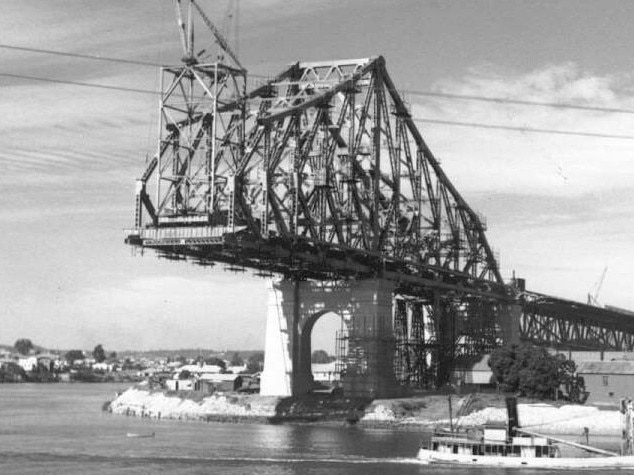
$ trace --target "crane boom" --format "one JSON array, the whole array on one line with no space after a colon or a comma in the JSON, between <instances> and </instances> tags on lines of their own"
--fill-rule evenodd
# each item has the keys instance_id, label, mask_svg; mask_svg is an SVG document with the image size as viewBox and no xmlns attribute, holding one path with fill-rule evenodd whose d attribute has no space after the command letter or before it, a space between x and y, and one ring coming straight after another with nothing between
<instances>
[{"instance_id":1,"label":"crane boom","mask_svg":"<svg viewBox=\"0 0 634 475\"><path fill-rule=\"evenodd\" d=\"M174 0L175 12L176 10L177 19L179 34L184 55L187 55L189 50L185 25L182 16L180 5L180 0Z\"/></svg>"},{"instance_id":2,"label":"crane boom","mask_svg":"<svg viewBox=\"0 0 634 475\"><path fill-rule=\"evenodd\" d=\"M216 39L221 48L229 55L239 69L245 72L245 68L241 64L220 32L206 15L200 6L193 0L190 1L195 7L198 11L201 17L207 26L211 31Z\"/></svg>"},{"instance_id":3,"label":"crane boom","mask_svg":"<svg viewBox=\"0 0 634 475\"><path fill-rule=\"evenodd\" d=\"M601 276L597 283L596 283L594 288L594 292L588 293L588 304L592 305L599 306L598 301L598 297L604 281L608 269L607 265L603 271Z\"/></svg>"}]
</instances>

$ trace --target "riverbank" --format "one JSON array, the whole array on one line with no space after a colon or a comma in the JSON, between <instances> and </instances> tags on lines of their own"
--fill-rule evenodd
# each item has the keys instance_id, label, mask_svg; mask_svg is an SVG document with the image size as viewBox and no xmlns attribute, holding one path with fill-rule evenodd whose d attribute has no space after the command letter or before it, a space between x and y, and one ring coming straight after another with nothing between
<instances>
[{"instance_id":1,"label":"riverbank","mask_svg":"<svg viewBox=\"0 0 634 475\"><path fill-rule=\"evenodd\" d=\"M431 430L436 427L449 425L449 407L446 395L426 395L412 398L368 401L348 399L316 398L296 399L246 394L217 394L206 396L195 393L168 393L137 386L122 393L106 407L113 414L150 418L205 421L250 422L305 421L337 423L354 422L363 427L385 427L418 430ZM522 426L550 435L580 435L587 428L591 434L605 436L620 436L622 425L620 412L613 410L602 410L594 406L549 404L541 402L520 400L518 407L519 418ZM453 423L464 427L481 425L488 422L506 422L506 412L503 395L476 395L478 396L452 397Z\"/></svg>"},{"instance_id":2,"label":"riverbank","mask_svg":"<svg viewBox=\"0 0 634 475\"><path fill-rule=\"evenodd\" d=\"M534 401L519 400L518 413L520 424L537 432L552 435L581 435L587 427L590 434L596 435L620 437L622 429L622 414L615 408L605 409L594 406L549 403ZM428 396L417 398L373 401L366 409L364 417L360 420L360 424L428 428L450 426L447 396ZM464 415L458 415L465 403L471 403L467 397L453 397L453 424L465 427L480 426L486 423L507 423L507 414L503 396L497 395L476 396L474 406L465 408Z\"/></svg>"}]
</instances>

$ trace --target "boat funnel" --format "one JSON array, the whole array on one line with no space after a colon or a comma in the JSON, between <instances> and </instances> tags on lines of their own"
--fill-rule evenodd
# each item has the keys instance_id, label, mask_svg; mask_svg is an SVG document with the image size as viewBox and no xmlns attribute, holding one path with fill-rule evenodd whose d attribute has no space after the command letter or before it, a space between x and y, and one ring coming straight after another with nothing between
<instances>
[{"instance_id":1,"label":"boat funnel","mask_svg":"<svg viewBox=\"0 0 634 475\"><path fill-rule=\"evenodd\" d=\"M520 427L519 422L517 407L517 397L506 397L506 403L508 424L508 428L509 436L513 434L515 429Z\"/></svg>"}]
</instances>

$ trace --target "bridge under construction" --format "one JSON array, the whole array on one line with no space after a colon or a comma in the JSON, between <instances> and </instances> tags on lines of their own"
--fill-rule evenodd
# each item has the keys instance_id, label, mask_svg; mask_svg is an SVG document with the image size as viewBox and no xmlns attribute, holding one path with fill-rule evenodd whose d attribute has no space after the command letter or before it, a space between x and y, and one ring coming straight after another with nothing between
<instances>
[{"instance_id":1,"label":"bridge under construction","mask_svg":"<svg viewBox=\"0 0 634 475\"><path fill-rule=\"evenodd\" d=\"M456 358L486 353L506 342L528 341L569 349L631 350L634 346L634 316L628 312L568 301L526 290L523 279L504 282L487 237L485 219L470 208L444 172L413 121L409 106L388 73L384 57L296 63L255 87L247 88L247 71L195 0L188 0L186 16L176 1L183 53L181 64L162 68L158 150L137 183L134 228L127 232L126 243L155 250L163 257L210 265L218 261L236 269L251 269L271 279L267 317L266 351L261 391L266 394L295 395L312 390L310 333L316 321L328 312L338 314L344 323L340 338L344 392L353 395L399 395L405 387L436 387L447 382ZM223 54L216 62L205 62L194 54L194 15L211 31Z\"/></svg>"}]
</instances>

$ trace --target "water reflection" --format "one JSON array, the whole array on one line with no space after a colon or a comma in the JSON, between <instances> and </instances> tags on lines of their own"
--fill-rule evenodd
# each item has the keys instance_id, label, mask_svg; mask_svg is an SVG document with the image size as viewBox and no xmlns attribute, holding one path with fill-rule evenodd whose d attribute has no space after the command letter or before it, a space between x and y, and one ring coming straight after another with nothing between
<instances>
[{"instance_id":1,"label":"water reflection","mask_svg":"<svg viewBox=\"0 0 634 475\"><path fill-rule=\"evenodd\" d=\"M296 475L333 473L347 475L392 474L505 474L548 473L523 471L421 466L414 461L421 434L415 431L367 429L340 424L335 426L291 424L285 425L210 423L144 419L101 413L102 403L121 387L106 384L86 385L37 385L17 384L0 386L0 463L2 474L62 473L69 475L96 473L105 475L162 473L195 474L220 473L227 475L247 474L252 475ZM155 438L126 438L128 432L144 433L155 432Z\"/></svg>"}]
</instances>

